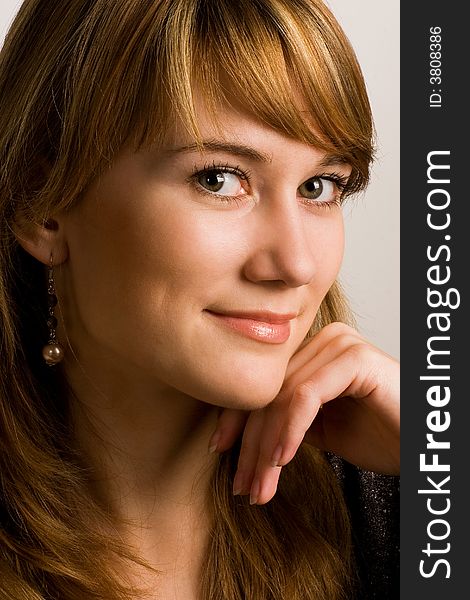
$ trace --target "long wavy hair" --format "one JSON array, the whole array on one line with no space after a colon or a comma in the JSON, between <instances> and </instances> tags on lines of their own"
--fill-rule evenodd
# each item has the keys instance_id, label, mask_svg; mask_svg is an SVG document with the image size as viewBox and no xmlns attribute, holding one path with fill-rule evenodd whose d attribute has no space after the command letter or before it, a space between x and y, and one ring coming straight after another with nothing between
<instances>
[{"instance_id":1,"label":"long wavy hair","mask_svg":"<svg viewBox=\"0 0 470 600\"><path fill-rule=\"evenodd\" d=\"M85 467L74 441L67 388L59 367L53 370L42 365L40 349L47 339L44 267L20 248L14 233L15 223L43 225L53 214L74 205L124 146L137 149L162 142L177 117L197 142L202 145L193 100L195 85L200 89L217 124L217 107L228 100L228 88L254 116L286 135L343 157L353 167L347 193L356 193L367 184L373 151L373 124L362 74L347 38L322 0L236 0L26 0L12 25L0 56L0 597L12 600L114 600L135 597L112 567L119 560L140 561L119 540L102 535L103 525L110 517L88 490ZM337 600L353 598L354 578L350 525L341 490L323 454L303 445L283 473L276 496L265 506L250 507L246 498L233 497L231 487L240 445L220 455L212 486L214 523L201 580L200 597L209 600ZM350 321L349 311L337 282L325 296L309 335L332 321Z\"/></svg>"}]
</instances>

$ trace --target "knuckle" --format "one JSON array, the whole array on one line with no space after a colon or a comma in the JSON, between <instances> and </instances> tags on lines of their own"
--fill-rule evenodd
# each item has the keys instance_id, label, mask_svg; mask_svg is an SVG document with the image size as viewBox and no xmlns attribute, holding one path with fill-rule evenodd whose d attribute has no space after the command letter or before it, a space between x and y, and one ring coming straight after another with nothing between
<instances>
[{"instance_id":1,"label":"knuckle","mask_svg":"<svg viewBox=\"0 0 470 600\"><path fill-rule=\"evenodd\" d=\"M338 353L342 353L349 348L360 342L359 338L358 338L357 334L353 334L350 332L343 332L334 338L331 343L331 347Z\"/></svg>"},{"instance_id":2,"label":"knuckle","mask_svg":"<svg viewBox=\"0 0 470 600\"><path fill-rule=\"evenodd\" d=\"M356 340L356 342L350 345L346 350L346 352L353 360L363 362L373 362L375 354L373 350L370 345L362 341Z\"/></svg>"},{"instance_id":3,"label":"knuckle","mask_svg":"<svg viewBox=\"0 0 470 600\"><path fill-rule=\"evenodd\" d=\"M294 396L296 404L303 404L310 403L317 394L317 389L313 381L309 380L296 385L295 392Z\"/></svg>"},{"instance_id":4,"label":"knuckle","mask_svg":"<svg viewBox=\"0 0 470 600\"><path fill-rule=\"evenodd\" d=\"M323 329L323 331L327 332L336 336L346 334L355 334L357 337L357 331L350 326L342 322L336 321L326 325Z\"/></svg>"}]
</instances>

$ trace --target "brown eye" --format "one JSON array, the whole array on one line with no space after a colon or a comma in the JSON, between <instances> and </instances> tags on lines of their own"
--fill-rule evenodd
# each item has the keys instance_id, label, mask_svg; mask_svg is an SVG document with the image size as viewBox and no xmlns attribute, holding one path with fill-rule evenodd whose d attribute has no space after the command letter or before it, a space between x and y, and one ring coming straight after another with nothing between
<instances>
[{"instance_id":1,"label":"brown eye","mask_svg":"<svg viewBox=\"0 0 470 600\"><path fill-rule=\"evenodd\" d=\"M300 194L310 199L316 199L322 195L323 189L323 184L321 179L316 177L310 179L306 181L298 187Z\"/></svg>"},{"instance_id":2,"label":"brown eye","mask_svg":"<svg viewBox=\"0 0 470 600\"><path fill-rule=\"evenodd\" d=\"M241 185L239 176L233 173L217 170L211 170L200 173L197 179L198 182L205 190L223 195L232 196L240 194L243 190Z\"/></svg>"},{"instance_id":3,"label":"brown eye","mask_svg":"<svg viewBox=\"0 0 470 600\"><path fill-rule=\"evenodd\" d=\"M323 202L332 202L335 198L336 190L333 182L325 178L316 177L312 177L300 185L298 189L300 195L309 200L319 200Z\"/></svg>"},{"instance_id":4,"label":"brown eye","mask_svg":"<svg viewBox=\"0 0 470 600\"><path fill-rule=\"evenodd\" d=\"M210 171L200 175L198 178L198 181L201 186L210 191L217 192L222 188L225 182L225 174L221 172L214 171Z\"/></svg>"}]
</instances>

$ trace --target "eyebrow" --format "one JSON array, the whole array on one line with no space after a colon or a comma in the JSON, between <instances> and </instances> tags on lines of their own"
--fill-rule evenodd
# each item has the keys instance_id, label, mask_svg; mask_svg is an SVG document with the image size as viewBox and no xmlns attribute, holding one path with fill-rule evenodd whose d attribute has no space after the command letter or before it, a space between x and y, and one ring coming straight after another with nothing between
<instances>
[{"instance_id":1,"label":"eyebrow","mask_svg":"<svg viewBox=\"0 0 470 600\"><path fill-rule=\"evenodd\" d=\"M267 163L272 162L272 155L258 151L249 146L238 144L212 140L202 141L202 147L195 144L191 144L172 149L169 151L172 153L187 152L197 152L206 150L224 152L235 155L240 156Z\"/></svg>"},{"instance_id":2,"label":"eyebrow","mask_svg":"<svg viewBox=\"0 0 470 600\"><path fill-rule=\"evenodd\" d=\"M320 167L326 167L342 165L345 166L351 166L349 162L345 156L332 154L326 154L322 159L319 164Z\"/></svg>"},{"instance_id":3,"label":"eyebrow","mask_svg":"<svg viewBox=\"0 0 470 600\"><path fill-rule=\"evenodd\" d=\"M260 151L246 145L226 142L211 139L202 142L202 147L195 143L169 149L170 154L185 152L198 152L207 150L209 151L224 152L262 162L268 163L272 162L272 155ZM328 167L341 165L348 166L349 162L344 156L335 154L325 154L317 166L322 167Z\"/></svg>"}]
</instances>

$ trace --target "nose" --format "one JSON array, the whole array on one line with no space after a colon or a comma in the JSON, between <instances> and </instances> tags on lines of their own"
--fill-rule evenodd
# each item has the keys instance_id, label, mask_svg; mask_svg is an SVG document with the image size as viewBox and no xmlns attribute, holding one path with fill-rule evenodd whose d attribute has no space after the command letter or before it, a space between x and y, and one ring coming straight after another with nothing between
<instances>
[{"instance_id":1,"label":"nose","mask_svg":"<svg viewBox=\"0 0 470 600\"><path fill-rule=\"evenodd\" d=\"M290 287L298 287L310 283L315 275L316 269L316 264L312 234L312 228L307 226L307 221L309 217L302 213L302 209L296 201L291 203L286 202L285 198L281 198L279 202L270 202L268 207L260 210L254 231L250 254L244 265L244 276L252 282L275 281L281 282Z\"/></svg>"}]
</instances>

